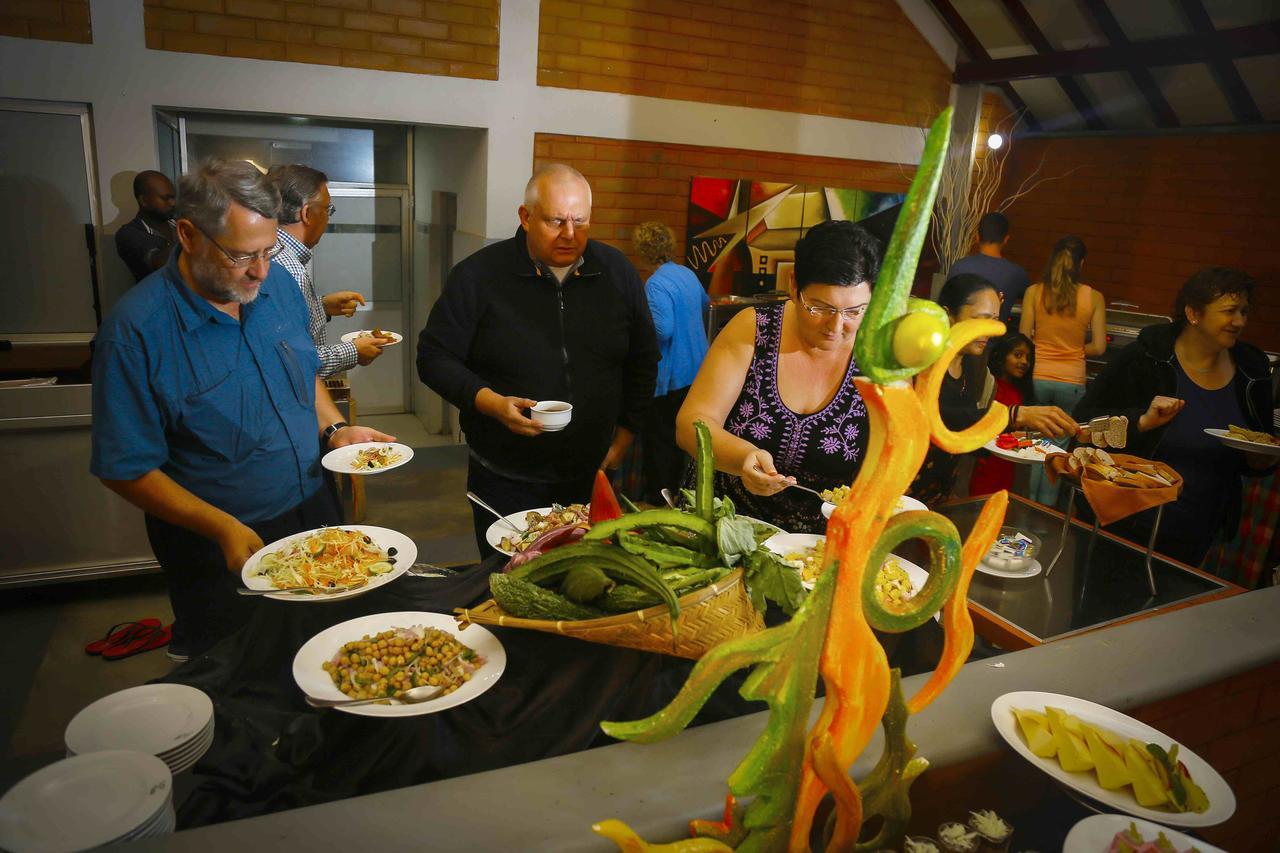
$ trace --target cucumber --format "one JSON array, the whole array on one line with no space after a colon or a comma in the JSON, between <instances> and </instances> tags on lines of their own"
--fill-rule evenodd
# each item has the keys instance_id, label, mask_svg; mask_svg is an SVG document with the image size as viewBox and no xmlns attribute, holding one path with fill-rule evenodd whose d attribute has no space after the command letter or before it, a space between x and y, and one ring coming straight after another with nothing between
<instances>
[{"instance_id":1,"label":"cucumber","mask_svg":"<svg viewBox=\"0 0 1280 853\"><path fill-rule=\"evenodd\" d=\"M563 577L567 572L584 565L583 557L590 557L596 566L616 581L634 584L659 596L668 607L674 624L679 615L679 606L676 595L662 581L652 564L615 546L600 542L589 542L584 541L561 547L540 556L512 570L511 576L539 585L551 584ZM617 524L617 519L596 526L601 527Z\"/></svg>"},{"instance_id":2,"label":"cucumber","mask_svg":"<svg viewBox=\"0 0 1280 853\"><path fill-rule=\"evenodd\" d=\"M696 440L697 444L695 462L695 513L709 525L714 523L714 480L715 462L711 434L707 425L701 420L695 422Z\"/></svg>"},{"instance_id":3,"label":"cucumber","mask_svg":"<svg viewBox=\"0 0 1280 853\"><path fill-rule=\"evenodd\" d=\"M503 610L512 615L522 618L546 620L580 620L598 618L608 614L601 610L573 602L558 594L508 574L494 573L489 578L490 588L495 600Z\"/></svg>"},{"instance_id":4,"label":"cucumber","mask_svg":"<svg viewBox=\"0 0 1280 853\"><path fill-rule=\"evenodd\" d=\"M618 491L617 496L625 513L637 513L642 511L639 507L624 494Z\"/></svg>"},{"instance_id":5,"label":"cucumber","mask_svg":"<svg viewBox=\"0 0 1280 853\"><path fill-rule=\"evenodd\" d=\"M688 530L714 542L715 534L714 525L698 516L673 509L653 509L638 513L625 515L619 518L594 525L577 545L590 542L598 542L608 539L620 531L628 531L656 526L668 526ZM565 549L561 548L548 553L547 557Z\"/></svg>"},{"instance_id":6,"label":"cucumber","mask_svg":"<svg viewBox=\"0 0 1280 853\"><path fill-rule=\"evenodd\" d=\"M561 584L561 591L568 599L580 603L587 603L597 598L616 585L600 568L593 566L576 566L567 572Z\"/></svg>"},{"instance_id":7,"label":"cucumber","mask_svg":"<svg viewBox=\"0 0 1280 853\"><path fill-rule=\"evenodd\" d=\"M617 542L624 550L653 562L661 569L693 566L700 567L709 567L716 564L716 558L685 547L652 541L628 531L620 531L617 535Z\"/></svg>"},{"instance_id":8,"label":"cucumber","mask_svg":"<svg viewBox=\"0 0 1280 853\"><path fill-rule=\"evenodd\" d=\"M656 595L633 584L619 584L600 598L599 604L605 610L612 613L625 613L648 608L661 603L661 599Z\"/></svg>"}]
</instances>

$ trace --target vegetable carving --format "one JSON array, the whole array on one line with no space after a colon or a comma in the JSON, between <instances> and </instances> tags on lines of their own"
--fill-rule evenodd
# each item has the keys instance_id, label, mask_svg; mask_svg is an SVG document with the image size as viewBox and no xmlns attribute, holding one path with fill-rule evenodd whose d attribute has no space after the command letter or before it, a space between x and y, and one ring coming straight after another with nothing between
<instances>
[{"instance_id":1,"label":"vegetable carving","mask_svg":"<svg viewBox=\"0 0 1280 853\"><path fill-rule=\"evenodd\" d=\"M938 389L949 361L967 342L1003 331L997 321L964 321L950 328L945 312L935 304L908 296L941 173L952 119L948 108L933 124L854 347L862 376L855 380L871 419L869 451L848 497L833 511L827 530L826 569L789 623L720 644L702 657L677 697L664 709L642 721L602 723L604 732L621 739L653 743L683 730L725 676L743 667L753 668L740 693L769 704L769 725L728 779L730 797L747 803L720 822L693 821L692 839L659 848L674 851L706 850L709 838L738 851L809 850L819 803L829 793L836 803L830 822L817 833L823 850L877 850L900 845L910 816L909 786L928 765L905 734L909 716L922 711L942 692L966 660L973 643L973 627L965 602L974 568L996 538L1007 504L1007 492L992 494L964 543L950 520L931 512L891 513L923 462L929 441L950 452L968 452L994 437L1008 420L1003 406L997 406L976 425L958 434L946 429L937 410ZM945 639L943 656L933 674L914 696L905 697L872 628L899 633L922 624L941 608ZM911 537L924 539L930 551L930 579L918 595L905 602L883 603L873 594L876 571L891 548ZM854 782L848 772L879 724L885 731L885 750L867 778ZM624 825L612 820L596 826L626 851L649 849ZM807 730L818 676L824 681L826 696L818 722ZM858 844L860 828L872 815L883 818L878 837ZM698 514L710 521L712 506L698 506Z\"/></svg>"}]
</instances>

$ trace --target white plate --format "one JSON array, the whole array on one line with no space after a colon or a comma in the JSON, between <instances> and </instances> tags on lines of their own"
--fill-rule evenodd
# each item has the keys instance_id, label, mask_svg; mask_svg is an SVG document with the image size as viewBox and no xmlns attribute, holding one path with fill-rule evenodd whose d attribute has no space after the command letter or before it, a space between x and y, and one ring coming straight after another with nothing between
<instances>
[{"instance_id":1,"label":"white plate","mask_svg":"<svg viewBox=\"0 0 1280 853\"><path fill-rule=\"evenodd\" d=\"M983 445L984 449L1003 459L1022 464L1037 464L1043 461L1047 455L1058 453L1065 453L1066 451L1046 439L1042 438L1036 440L1036 445L1044 449L1046 453L1038 453L1029 448L1024 448L1020 450L1007 450L997 447L995 438ZM1032 451L1027 455L1021 455L1027 451Z\"/></svg>"},{"instance_id":2,"label":"white plate","mask_svg":"<svg viewBox=\"0 0 1280 853\"><path fill-rule=\"evenodd\" d=\"M79 755L107 750L132 750L158 756L181 748L201 736L213 719L213 704L207 695L198 689L178 684L154 684L134 687L111 694L91 704L79 712L65 729L65 743L68 749Z\"/></svg>"},{"instance_id":3,"label":"white plate","mask_svg":"<svg viewBox=\"0 0 1280 853\"><path fill-rule=\"evenodd\" d=\"M382 473L406 464L413 458L414 452L412 448L403 444L391 442L359 442L334 449L323 456L321 462L323 467L336 473L355 475L370 475ZM352 464L359 452L372 445L381 445L399 452L402 456L399 461L376 469L356 468Z\"/></svg>"},{"instance_id":4,"label":"white plate","mask_svg":"<svg viewBox=\"0 0 1280 853\"><path fill-rule=\"evenodd\" d=\"M345 343L349 343L358 337L365 335L373 331L371 330L359 330L347 333L341 336L340 340ZM401 334L385 330L381 330L384 338L392 338L391 343L383 344L383 348L400 343L403 339Z\"/></svg>"},{"instance_id":5,"label":"white plate","mask_svg":"<svg viewBox=\"0 0 1280 853\"><path fill-rule=\"evenodd\" d=\"M1125 815L1113 814L1100 814L1084 818L1073 826L1064 842L1063 853L1105 853L1117 833L1127 830L1134 823L1146 842L1153 842L1162 831L1179 852L1195 847L1203 853L1227 853L1222 849L1159 824Z\"/></svg>"},{"instance_id":6,"label":"white plate","mask_svg":"<svg viewBox=\"0 0 1280 853\"><path fill-rule=\"evenodd\" d=\"M1209 800L1209 809L1203 813L1179 813L1140 806L1128 786L1115 790L1102 789L1093 771L1069 772L1063 770L1055 758L1041 758L1034 755L1023 740L1012 711L1014 707L1042 712L1047 705L1060 708L1084 721L1110 730L1122 736L1155 743L1167 750L1174 741L1156 729L1117 711L1089 701L1054 693L1031 691L1005 693L994 701L991 708L992 720L998 732L1020 755L1058 782L1113 809L1168 825L1196 827L1216 825L1230 818L1236 807L1235 796L1223 777L1205 761L1183 744L1179 744L1178 759L1186 765L1194 781L1203 788Z\"/></svg>"},{"instance_id":7,"label":"white plate","mask_svg":"<svg viewBox=\"0 0 1280 853\"><path fill-rule=\"evenodd\" d=\"M1007 579L1021 579L1030 578L1040 574L1043 570L1042 564L1034 558L1026 568L1015 571L999 568L981 560L976 567L976 571L992 576Z\"/></svg>"},{"instance_id":8,"label":"white plate","mask_svg":"<svg viewBox=\"0 0 1280 853\"><path fill-rule=\"evenodd\" d=\"M1204 432L1219 439L1225 445L1239 450L1269 455L1280 456L1280 446L1273 445L1250 441L1232 436L1228 430L1213 428L1205 428Z\"/></svg>"},{"instance_id":9,"label":"white plate","mask_svg":"<svg viewBox=\"0 0 1280 853\"><path fill-rule=\"evenodd\" d=\"M299 650L293 661L293 676L297 685L305 694L322 699L340 699L344 698L322 666L346 643L393 628L436 628L450 633L485 659L484 663L462 687L450 694L423 703L399 705L367 705L336 709L352 714L377 717L405 717L434 713L466 703L488 690L501 676L506 666L506 655L502 644L491 632L474 623L461 630L452 616L438 613L408 611L376 614L347 621L315 635Z\"/></svg>"},{"instance_id":10,"label":"white plate","mask_svg":"<svg viewBox=\"0 0 1280 853\"><path fill-rule=\"evenodd\" d=\"M504 549L499 546L503 537L515 535L511 528L500 521L495 520L486 531L486 540L491 547L505 554L514 555L516 551ZM527 512L538 512L545 515L553 510L552 506L524 510L505 516L516 528L522 531L528 527L525 520Z\"/></svg>"},{"instance_id":11,"label":"white plate","mask_svg":"<svg viewBox=\"0 0 1280 853\"><path fill-rule=\"evenodd\" d=\"M814 546L821 541L825 541L825 537L817 534L787 533L779 533L764 542L764 547L783 558L786 554L803 551ZM891 555L907 573L912 583L913 591L909 599L914 597L928 581L929 575L927 571L906 559L895 554ZM813 589L815 581L803 581L803 586L807 589Z\"/></svg>"},{"instance_id":12,"label":"white plate","mask_svg":"<svg viewBox=\"0 0 1280 853\"><path fill-rule=\"evenodd\" d=\"M273 599L296 602L329 602L357 596L390 582L402 575L416 561L417 553L416 545L405 535L389 529L366 525L337 525L343 529L359 531L369 536L384 550L394 547L396 551L394 567L391 572L370 577L367 584L358 588L330 594L315 594L283 592L262 596ZM258 565L266 554L280 549L288 542L305 537L322 529L318 528L282 538L264 547L247 560L241 571L242 582L251 589L273 589L272 584L266 577L254 573Z\"/></svg>"},{"instance_id":13,"label":"white plate","mask_svg":"<svg viewBox=\"0 0 1280 853\"><path fill-rule=\"evenodd\" d=\"M0 798L0 849L15 851L83 850L113 842L150 823L168 806L171 796L171 775L168 767L156 757L139 752L114 750L80 755L54 763L26 777Z\"/></svg>"},{"instance_id":14,"label":"white plate","mask_svg":"<svg viewBox=\"0 0 1280 853\"><path fill-rule=\"evenodd\" d=\"M893 513L893 515L909 511L927 511L928 507L922 502L917 499L904 495L899 497ZM825 518L829 519L836 508L836 504L824 500L822 508L822 513Z\"/></svg>"}]
</instances>

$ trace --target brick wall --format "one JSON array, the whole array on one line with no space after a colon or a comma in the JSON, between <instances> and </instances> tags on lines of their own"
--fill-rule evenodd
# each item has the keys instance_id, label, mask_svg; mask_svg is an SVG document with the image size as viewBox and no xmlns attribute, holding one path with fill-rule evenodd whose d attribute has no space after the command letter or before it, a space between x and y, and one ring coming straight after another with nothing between
<instances>
[{"instance_id":1,"label":"brick wall","mask_svg":"<svg viewBox=\"0 0 1280 853\"><path fill-rule=\"evenodd\" d=\"M92 43L89 0L5 0L0 5L0 36L5 36L80 43Z\"/></svg>"},{"instance_id":2,"label":"brick wall","mask_svg":"<svg viewBox=\"0 0 1280 853\"><path fill-rule=\"evenodd\" d=\"M145 0L146 45L151 49L495 80L498 76L499 0Z\"/></svg>"},{"instance_id":3,"label":"brick wall","mask_svg":"<svg viewBox=\"0 0 1280 853\"><path fill-rule=\"evenodd\" d=\"M565 162L580 170L592 184L593 206L590 236L622 249L643 273L646 269L632 250L631 230L643 221L662 221L676 232L678 262L683 262L690 178L696 176L739 178L814 184L901 193L909 184L914 168L898 164L709 147L538 133L535 138L535 168L550 162Z\"/></svg>"},{"instance_id":4,"label":"brick wall","mask_svg":"<svg viewBox=\"0 0 1280 853\"><path fill-rule=\"evenodd\" d=\"M1252 851L1272 853L1280 836L1280 812L1274 805L1280 794L1280 663L1275 663L1136 710L1131 714L1196 752L1222 774L1236 795L1237 807L1234 816L1226 823L1199 831L1207 841L1237 853Z\"/></svg>"},{"instance_id":5,"label":"brick wall","mask_svg":"<svg viewBox=\"0 0 1280 853\"><path fill-rule=\"evenodd\" d=\"M538 84L922 126L948 101L950 72L893 0L811 0L762 4L748 0L705 0L696 4L670 0L541 0L539 21Z\"/></svg>"},{"instance_id":6,"label":"brick wall","mask_svg":"<svg viewBox=\"0 0 1280 853\"><path fill-rule=\"evenodd\" d=\"M1053 244L1061 235L1078 234L1089 248L1083 276L1111 301L1122 300L1138 304L1144 312L1169 313L1180 285L1199 268L1215 264L1243 268L1260 282L1244 338L1269 350L1280 350L1280 210L1274 203L1280 196L1280 176L1271 160L1280 143L1277 133L1148 137L1017 140L1012 151L1003 192L1008 193L1044 159L1041 176L1071 176L1044 184L1008 209L1012 227L1008 256L1026 267L1037 281Z\"/></svg>"}]
</instances>

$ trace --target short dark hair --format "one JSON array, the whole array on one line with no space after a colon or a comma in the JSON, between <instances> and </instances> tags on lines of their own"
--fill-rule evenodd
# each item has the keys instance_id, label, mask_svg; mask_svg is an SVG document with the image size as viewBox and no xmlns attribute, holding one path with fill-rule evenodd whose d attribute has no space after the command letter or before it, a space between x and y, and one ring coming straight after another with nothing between
<instances>
[{"instance_id":1,"label":"short dark hair","mask_svg":"<svg viewBox=\"0 0 1280 853\"><path fill-rule=\"evenodd\" d=\"M167 176L158 171L152 170L145 170L137 173L134 178L132 183L132 187L134 198L138 199L147 192L150 183L157 179L169 180Z\"/></svg>"},{"instance_id":2,"label":"short dark hair","mask_svg":"<svg viewBox=\"0 0 1280 853\"><path fill-rule=\"evenodd\" d=\"M795 245L794 276L798 292L815 283L845 286L868 283L873 287L880 268L882 249L880 242L863 227L848 220L831 220L812 227Z\"/></svg>"},{"instance_id":3,"label":"short dark hair","mask_svg":"<svg viewBox=\"0 0 1280 853\"><path fill-rule=\"evenodd\" d=\"M319 170L302 164L274 165L267 174L267 179L280 193L281 200L280 213L278 219L281 224L292 224L300 221L302 209L314 198L328 181L327 175Z\"/></svg>"},{"instance_id":4,"label":"short dark hair","mask_svg":"<svg viewBox=\"0 0 1280 853\"><path fill-rule=\"evenodd\" d=\"M950 277L944 284L937 298L937 303L945 309L953 316L957 315L961 307L971 302L972 298L976 293L989 289L998 292L994 284L982 277L975 274L963 273Z\"/></svg>"},{"instance_id":5,"label":"short dark hair","mask_svg":"<svg viewBox=\"0 0 1280 853\"><path fill-rule=\"evenodd\" d=\"M224 230L230 206L233 202L266 218L277 219L280 204L279 193L256 167L244 160L228 160L211 157L203 160L191 171L181 176L178 186L178 195L175 219L187 219L211 235L220 234Z\"/></svg>"},{"instance_id":6,"label":"short dark hair","mask_svg":"<svg viewBox=\"0 0 1280 853\"><path fill-rule=\"evenodd\" d=\"M997 212L989 212L981 217L978 226L978 234L979 242L988 244L1001 243L1007 236L1010 228L1008 219L1004 214Z\"/></svg>"},{"instance_id":7,"label":"short dark hair","mask_svg":"<svg viewBox=\"0 0 1280 853\"><path fill-rule=\"evenodd\" d=\"M1191 307L1195 312L1204 311L1207 306L1222 296L1242 294L1247 301L1251 302L1256 281L1244 271L1218 266L1212 266L1200 270L1191 276L1183 285L1176 298L1173 321L1180 327L1186 324L1186 308Z\"/></svg>"}]
</instances>

